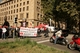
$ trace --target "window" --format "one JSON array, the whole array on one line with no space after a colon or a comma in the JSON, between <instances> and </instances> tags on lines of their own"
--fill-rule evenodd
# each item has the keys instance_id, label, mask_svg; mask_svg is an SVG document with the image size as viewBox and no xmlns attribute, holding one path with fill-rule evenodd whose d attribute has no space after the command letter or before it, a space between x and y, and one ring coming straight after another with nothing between
<instances>
[{"instance_id":1,"label":"window","mask_svg":"<svg viewBox=\"0 0 80 53\"><path fill-rule=\"evenodd\" d=\"M11 16L11 20L14 20L12 18ZM10 17L10 16L9 15L9 17Z\"/></svg>"},{"instance_id":2,"label":"window","mask_svg":"<svg viewBox=\"0 0 80 53\"><path fill-rule=\"evenodd\" d=\"M21 13L21 9L20 7L20 11Z\"/></svg>"},{"instance_id":3,"label":"window","mask_svg":"<svg viewBox=\"0 0 80 53\"><path fill-rule=\"evenodd\" d=\"M18 13L18 9L16 9L16 13Z\"/></svg>"},{"instance_id":4,"label":"window","mask_svg":"<svg viewBox=\"0 0 80 53\"><path fill-rule=\"evenodd\" d=\"M9 8L10 10L10 5Z\"/></svg>"},{"instance_id":5,"label":"window","mask_svg":"<svg viewBox=\"0 0 80 53\"><path fill-rule=\"evenodd\" d=\"M11 13L12 15L12 11L11 9Z\"/></svg>"},{"instance_id":6,"label":"window","mask_svg":"<svg viewBox=\"0 0 80 53\"><path fill-rule=\"evenodd\" d=\"M15 10L14 8L14 12L15 14Z\"/></svg>"},{"instance_id":7,"label":"window","mask_svg":"<svg viewBox=\"0 0 80 53\"><path fill-rule=\"evenodd\" d=\"M27 12L29 10L29 6L27 6L26 8Z\"/></svg>"},{"instance_id":8,"label":"window","mask_svg":"<svg viewBox=\"0 0 80 53\"><path fill-rule=\"evenodd\" d=\"M27 1L27 4L29 4L29 1Z\"/></svg>"},{"instance_id":9,"label":"window","mask_svg":"<svg viewBox=\"0 0 80 53\"><path fill-rule=\"evenodd\" d=\"M8 6L8 3L7 4Z\"/></svg>"},{"instance_id":10,"label":"window","mask_svg":"<svg viewBox=\"0 0 80 53\"><path fill-rule=\"evenodd\" d=\"M25 2L23 2L23 5L25 5Z\"/></svg>"},{"instance_id":11,"label":"window","mask_svg":"<svg viewBox=\"0 0 80 53\"><path fill-rule=\"evenodd\" d=\"M25 11L25 7L23 7L23 11Z\"/></svg>"},{"instance_id":12,"label":"window","mask_svg":"<svg viewBox=\"0 0 80 53\"><path fill-rule=\"evenodd\" d=\"M37 9L38 13L40 10L40 8L38 6Z\"/></svg>"},{"instance_id":13,"label":"window","mask_svg":"<svg viewBox=\"0 0 80 53\"><path fill-rule=\"evenodd\" d=\"M10 10L9 13L10 15Z\"/></svg>"},{"instance_id":14,"label":"window","mask_svg":"<svg viewBox=\"0 0 80 53\"><path fill-rule=\"evenodd\" d=\"M20 6L22 6L22 3L20 3Z\"/></svg>"},{"instance_id":15,"label":"window","mask_svg":"<svg viewBox=\"0 0 80 53\"><path fill-rule=\"evenodd\" d=\"M37 19L39 20L39 12L37 15Z\"/></svg>"},{"instance_id":16,"label":"window","mask_svg":"<svg viewBox=\"0 0 80 53\"><path fill-rule=\"evenodd\" d=\"M22 12L20 15L20 19L23 19L24 18L24 14Z\"/></svg>"},{"instance_id":17,"label":"window","mask_svg":"<svg viewBox=\"0 0 80 53\"><path fill-rule=\"evenodd\" d=\"M17 6L18 8L18 3Z\"/></svg>"},{"instance_id":18,"label":"window","mask_svg":"<svg viewBox=\"0 0 80 53\"><path fill-rule=\"evenodd\" d=\"M29 18L29 13L26 13L26 18Z\"/></svg>"},{"instance_id":19,"label":"window","mask_svg":"<svg viewBox=\"0 0 80 53\"><path fill-rule=\"evenodd\" d=\"M10 1L9 4L10 6Z\"/></svg>"},{"instance_id":20,"label":"window","mask_svg":"<svg viewBox=\"0 0 80 53\"><path fill-rule=\"evenodd\" d=\"M16 1L19 2L19 0Z\"/></svg>"},{"instance_id":21,"label":"window","mask_svg":"<svg viewBox=\"0 0 80 53\"><path fill-rule=\"evenodd\" d=\"M10 3L13 4L13 1Z\"/></svg>"},{"instance_id":22,"label":"window","mask_svg":"<svg viewBox=\"0 0 80 53\"><path fill-rule=\"evenodd\" d=\"M8 15L8 20L10 20L10 17Z\"/></svg>"},{"instance_id":23,"label":"window","mask_svg":"<svg viewBox=\"0 0 80 53\"><path fill-rule=\"evenodd\" d=\"M14 3L16 3L16 0L14 0Z\"/></svg>"},{"instance_id":24,"label":"window","mask_svg":"<svg viewBox=\"0 0 80 53\"><path fill-rule=\"evenodd\" d=\"M14 6L11 6L11 10L13 7Z\"/></svg>"},{"instance_id":25,"label":"window","mask_svg":"<svg viewBox=\"0 0 80 53\"><path fill-rule=\"evenodd\" d=\"M15 9L15 4L14 7Z\"/></svg>"}]
</instances>

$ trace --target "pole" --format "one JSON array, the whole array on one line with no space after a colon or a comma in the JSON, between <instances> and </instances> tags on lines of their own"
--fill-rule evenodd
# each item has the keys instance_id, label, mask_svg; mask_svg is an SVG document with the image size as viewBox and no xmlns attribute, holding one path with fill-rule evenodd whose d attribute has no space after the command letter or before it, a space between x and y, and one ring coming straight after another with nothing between
<instances>
[{"instance_id":1,"label":"pole","mask_svg":"<svg viewBox=\"0 0 80 53\"><path fill-rule=\"evenodd\" d=\"M50 27L51 25L51 18L50 20Z\"/></svg>"}]
</instances>

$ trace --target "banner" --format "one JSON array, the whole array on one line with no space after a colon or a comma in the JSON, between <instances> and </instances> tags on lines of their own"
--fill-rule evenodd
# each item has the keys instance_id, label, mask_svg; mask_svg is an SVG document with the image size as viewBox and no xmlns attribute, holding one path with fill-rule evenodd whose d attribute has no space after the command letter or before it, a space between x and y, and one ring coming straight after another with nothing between
<instances>
[{"instance_id":1,"label":"banner","mask_svg":"<svg viewBox=\"0 0 80 53\"><path fill-rule=\"evenodd\" d=\"M37 34L37 29L39 28L27 28L21 27L20 30L20 36L35 36L36 38Z\"/></svg>"}]
</instances>

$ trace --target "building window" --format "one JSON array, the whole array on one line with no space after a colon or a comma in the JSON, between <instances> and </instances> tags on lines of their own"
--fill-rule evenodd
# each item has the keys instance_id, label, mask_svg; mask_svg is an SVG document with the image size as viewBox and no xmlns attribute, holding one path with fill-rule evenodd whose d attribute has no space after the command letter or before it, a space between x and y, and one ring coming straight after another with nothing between
<instances>
[{"instance_id":1,"label":"building window","mask_svg":"<svg viewBox=\"0 0 80 53\"><path fill-rule=\"evenodd\" d=\"M15 4L14 7L15 9Z\"/></svg>"},{"instance_id":2,"label":"building window","mask_svg":"<svg viewBox=\"0 0 80 53\"><path fill-rule=\"evenodd\" d=\"M8 6L8 3L7 4Z\"/></svg>"},{"instance_id":3,"label":"building window","mask_svg":"<svg viewBox=\"0 0 80 53\"><path fill-rule=\"evenodd\" d=\"M25 2L23 2L23 5L25 5Z\"/></svg>"},{"instance_id":4,"label":"building window","mask_svg":"<svg viewBox=\"0 0 80 53\"><path fill-rule=\"evenodd\" d=\"M10 17L8 15L8 20L10 20Z\"/></svg>"},{"instance_id":5,"label":"building window","mask_svg":"<svg viewBox=\"0 0 80 53\"><path fill-rule=\"evenodd\" d=\"M22 6L22 3L20 3L20 6Z\"/></svg>"},{"instance_id":6,"label":"building window","mask_svg":"<svg viewBox=\"0 0 80 53\"><path fill-rule=\"evenodd\" d=\"M25 7L23 7L23 11L25 11Z\"/></svg>"},{"instance_id":7,"label":"building window","mask_svg":"<svg viewBox=\"0 0 80 53\"><path fill-rule=\"evenodd\" d=\"M10 5L9 8L10 10Z\"/></svg>"},{"instance_id":8,"label":"building window","mask_svg":"<svg viewBox=\"0 0 80 53\"><path fill-rule=\"evenodd\" d=\"M23 0L19 0L21 1Z\"/></svg>"},{"instance_id":9,"label":"building window","mask_svg":"<svg viewBox=\"0 0 80 53\"><path fill-rule=\"evenodd\" d=\"M17 6L18 8L18 3Z\"/></svg>"},{"instance_id":10,"label":"building window","mask_svg":"<svg viewBox=\"0 0 80 53\"><path fill-rule=\"evenodd\" d=\"M40 9L38 6L37 9L38 13Z\"/></svg>"},{"instance_id":11,"label":"building window","mask_svg":"<svg viewBox=\"0 0 80 53\"><path fill-rule=\"evenodd\" d=\"M16 13L18 13L18 9L16 9Z\"/></svg>"},{"instance_id":12,"label":"building window","mask_svg":"<svg viewBox=\"0 0 80 53\"><path fill-rule=\"evenodd\" d=\"M10 1L9 4L10 6Z\"/></svg>"},{"instance_id":13,"label":"building window","mask_svg":"<svg viewBox=\"0 0 80 53\"><path fill-rule=\"evenodd\" d=\"M12 11L11 9L11 13L12 15Z\"/></svg>"},{"instance_id":14,"label":"building window","mask_svg":"<svg viewBox=\"0 0 80 53\"><path fill-rule=\"evenodd\" d=\"M29 4L29 1L27 1L27 4Z\"/></svg>"},{"instance_id":15,"label":"building window","mask_svg":"<svg viewBox=\"0 0 80 53\"><path fill-rule=\"evenodd\" d=\"M10 10L9 13L10 15Z\"/></svg>"},{"instance_id":16,"label":"building window","mask_svg":"<svg viewBox=\"0 0 80 53\"><path fill-rule=\"evenodd\" d=\"M29 6L27 6L26 8L27 12L29 10Z\"/></svg>"},{"instance_id":17,"label":"building window","mask_svg":"<svg viewBox=\"0 0 80 53\"><path fill-rule=\"evenodd\" d=\"M39 20L39 12L37 15L37 19Z\"/></svg>"},{"instance_id":18,"label":"building window","mask_svg":"<svg viewBox=\"0 0 80 53\"><path fill-rule=\"evenodd\" d=\"M13 1L10 3L13 4Z\"/></svg>"},{"instance_id":19,"label":"building window","mask_svg":"<svg viewBox=\"0 0 80 53\"><path fill-rule=\"evenodd\" d=\"M11 20L14 20L12 18L11 16ZM10 17L10 16L9 15L9 17Z\"/></svg>"},{"instance_id":20,"label":"building window","mask_svg":"<svg viewBox=\"0 0 80 53\"><path fill-rule=\"evenodd\" d=\"M24 18L24 14L22 12L20 15L20 19L23 19Z\"/></svg>"},{"instance_id":21,"label":"building window","mask_svg":"<svg viewBox=\"0 0 80 53\"><path fill-rule=\"evenodd\" d=\"M15 14L15 10L14 8L14 12Z\"/></svg>"},{"instance_id":22,"label":"building window","mask_svg":"<svg viewBox=\"0 0 80 53\"><path fill-rule=\"evenodd\" d=\"M19 0L16 1L19 2Z\"/></svg>"},{"instance_id":23,"label":"building window","mask_svg":"<svg viewBox=\"0 0 80 53\"><path fill-rule=\"evenodd\" d=\"M39 6L40 4L41 3L37 1L37 5Z\"/></svg>"},{"instance_id":24,"label":"building window","mask_svg":"<svg viewBox=\"0 0 80 53\"><path fill-rule=\"evenodd\" d=\"M29 18L29 13L26 13L26 18Z\"/></svg>"},{"instance_id":25,"label":"building window","mask_svg":"<svg viewBox=\"0 0 80 53\"><path fill-rule=\"evenodd\" d=\"M20 11L21 13L21 9L20 7Z\"/></svg>"},{"instance_id":26,"label":"building window","mask_svg":"<svg viewBox=\"0 0 80 53\"><path fill-rule=\"evenodd\" d=\"M11 6L11 10L13 7L14 6Z\"/></svg>"},{"instance_id":27,"label":"building window","mask_svg":"<svg viewBox=\"0 0 80 53\"><path fill-rule=\"evenodd\" d=\"M16 0L14 0L14 3L16 3Z\"/></svg>"}]
</instances>

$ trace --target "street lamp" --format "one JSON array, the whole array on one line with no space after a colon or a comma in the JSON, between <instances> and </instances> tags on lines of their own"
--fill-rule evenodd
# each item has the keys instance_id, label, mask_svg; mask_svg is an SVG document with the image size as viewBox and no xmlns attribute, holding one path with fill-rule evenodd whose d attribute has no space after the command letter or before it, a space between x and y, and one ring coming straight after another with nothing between
<instances>
[{"instance_id":1,"label":"street lamp","mask_svg":"<svg viewBox=\"0 0 80 53\"><path fill-rule=\"evenodd\" d=\"M51 25L51 17L50 19L50 27Z\"/></svg>"}]
</instances>

